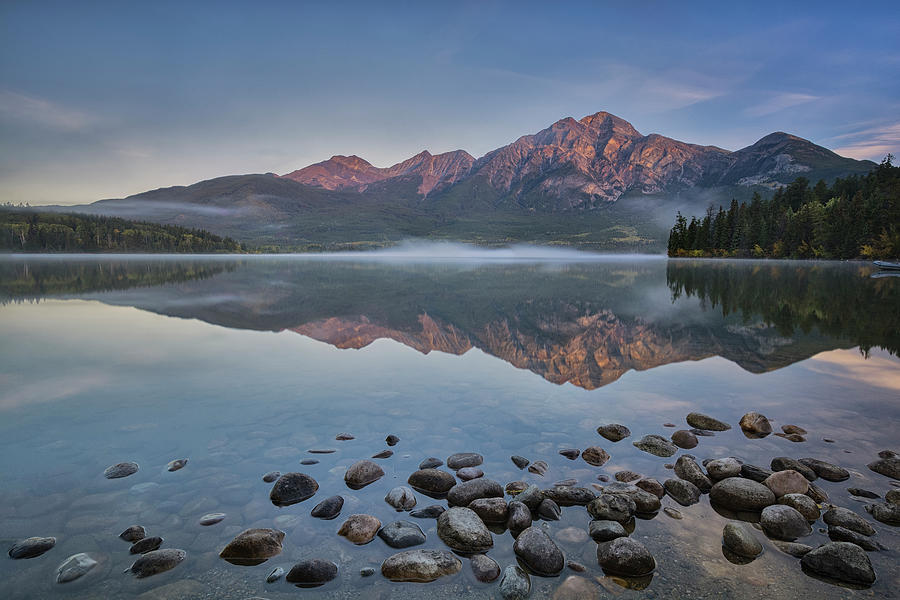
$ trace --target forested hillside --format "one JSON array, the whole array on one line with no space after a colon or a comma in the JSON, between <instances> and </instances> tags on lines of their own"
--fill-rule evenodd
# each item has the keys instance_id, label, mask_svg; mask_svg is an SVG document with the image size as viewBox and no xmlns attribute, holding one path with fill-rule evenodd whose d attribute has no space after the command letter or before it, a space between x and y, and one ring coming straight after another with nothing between
<instances>
[{"instance_id":1,"label":"forested hillside","mask_svg":"<svg viewBox=\"0 0 900 600\"><path fill-rule=\"evenodd\" d=\"M787 186L778 189L772 199L764 200L757 193L749 203L739 203L733 199L727 210L720 206L717 212L711 206L703 218L692 217L689 223L679 212L668 240L668 256L844 259L861 258L890 258L900 256L900 168L892 165L892 156L888 155L882 163L866 175L855 175L836 180L830 187L821 180L812 187L806 178L800 177Z\"/></svg>"},{"instance_id":2,"label":"forested hillside","mask_svg":"<svg viewBox=\"0 0 900 600\"><path fill-rule=\"evenodd\" d=\"M137 252L207 253L242 252L242 246L232 239L218 236L203 230L99 216L32 212L8 206L0 208L0 250L27 252Z\"/></svg>"}]
</instances>

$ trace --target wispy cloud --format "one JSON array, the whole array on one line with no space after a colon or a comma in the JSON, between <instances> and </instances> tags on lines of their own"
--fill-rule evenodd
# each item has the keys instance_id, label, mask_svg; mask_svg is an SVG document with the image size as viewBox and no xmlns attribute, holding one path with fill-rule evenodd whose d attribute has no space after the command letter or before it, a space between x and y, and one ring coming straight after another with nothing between
<instances>
[{"instance_id":1,"label":"wispy cloud","mask_svg":"<svg viewBox=\"0 0 900 600\"><path fill-rule=\"evenodd\" d=\"M45 99L7 90L0 90L0 118L14 121L25 122L29 124L60 131L73 132L84 130L91 125L94 119L85 113L65 107Z\"/></svg>"},{"instance_id":2,"label":"wispy cloud","mask_svg":"<svg viewBox=\"0 0 900 600\"><path fill-rule=\"evenodd\" d=\"M779 93L758 104L744 109L743 114L752 117L760 117L770 115L786 109L816 101L822 97L813 95L797 93Z\"/></svg>"},{"instance_id":3,"label":"wispy cloud","mask_svg":"<svg viewBox=\"0 0 900 600\"><path fill-rule=\"evenodd\" d=\"M860 159L869 159L878 162L888 153L900 154L900 122L889 122L878 126L869 126L859 130L835 136L829 139L834 143L841 145L833 150L840 155Z\"/></svg>"}]
</instances>

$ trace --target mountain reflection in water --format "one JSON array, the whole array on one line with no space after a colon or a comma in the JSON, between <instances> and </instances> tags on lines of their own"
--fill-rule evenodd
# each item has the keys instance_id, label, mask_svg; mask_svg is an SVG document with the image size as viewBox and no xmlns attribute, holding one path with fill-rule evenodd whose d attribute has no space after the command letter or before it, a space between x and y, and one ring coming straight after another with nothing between
<instances>
[{"instance_id":1,"label":"mountain reflection in water","mask_svg":"<svg viewBox=\"0 0 900 600\"><path fill-rule=\"evenodd\" d=\"M34 301L46 298L81 298L137 308L164 315L196 319L230 328L275 331L290 330L341 348L361 348L386 337L425 353L437 351L459 355L474 347L559 384L567 382L589 390L614 382L628 371L719 355L754 373L780 368L827 350L859 346L864 352L877 347L896 355L900 346L900 280L868 278L874 269L865 264L735 261L602 260L576 263L525 263L443 262L439 264L315 259L306 257L166 258L127 259L104 257L56 260L8 257L0 262L0 302Z\"/></svg>"}]
</instances>

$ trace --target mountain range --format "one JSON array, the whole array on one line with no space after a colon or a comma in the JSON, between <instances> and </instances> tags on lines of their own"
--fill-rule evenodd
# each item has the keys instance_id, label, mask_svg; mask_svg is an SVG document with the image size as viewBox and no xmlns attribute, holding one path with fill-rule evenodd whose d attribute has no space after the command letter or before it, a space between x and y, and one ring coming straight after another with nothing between
<instances>
[{"instance_id":1,"label":"mountain range","mask_svg":"<svg viewBox=\"0 0 900 600\"><path fill-rule=\"evenodd\" d=\"M660 249L675 210L701 211L710 203L727 204L733 196L745 200L756 190L766 194L801 175L813 181L869 172L876 164L843 157L800 137L781 132L769 134L752 145L736 151L687 143L656 134L643 135L626 121L605 111L579 119L565 118L532 135L526 135L477 159L461 149L435 155L425 151L385 169L356 156L339 156L284 174L231 175L184 186L162 188L124 198L55 209L103 214L203 228L247 242L303 249L366 247L409 237L428 237L490 244L517 241L578 245L596 249Z\"/></svg>"}]
</instances>

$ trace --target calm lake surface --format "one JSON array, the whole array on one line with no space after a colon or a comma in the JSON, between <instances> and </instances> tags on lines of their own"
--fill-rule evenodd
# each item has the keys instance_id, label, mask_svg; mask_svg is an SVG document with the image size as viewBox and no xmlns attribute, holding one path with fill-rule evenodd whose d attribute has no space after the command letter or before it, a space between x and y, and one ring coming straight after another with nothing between
<instances>
[{"instance_id":1,"label":"calm lake surface","mask_svg":"<svg viewBox=\"0 0 900 600\"><path fill-rule=\"evenodd\" d=\"M403 259L271 257L0 257L0 539L7 547L28 536L55 536L58 544L39 558L0 561L0 598L499 598L499 584L477 582L465 557L460 573L426 584L390 582L380 574L380 564L396 551L379 539L357 547L335 533L348 514L369 513L386 524L399 519L417 522L428 538L422 548L447 549L436 533L436 521L397 512L383 500L427 458L469 451L483 454L485 476L503 484L520 480L547 488L570 477L586 488L627 469L662 482L675 475L665 465L687 452L701 459L733 456L766 469L774 456L813 457L846 467L852 476L845 482L816 481L835 505L852 509L872 523L885 550L867 553L879 579L867 590L853 590L816 579L756 529L764 553L750 564L735 565L722 554L722 528L730 520L711 507L708 495L687 508L664 496L661 505L681 511L680 521L663 512L636 521L634 534L656 558L657 568L648 586L605 576L597 561L597 545L585 535L591 518L583 506L563 507L560 521L535 521L585 573L566 570L558 577L531 577L533 598L550 598L570 574L590 579L604 598L891 598L900 590L900 529L875 521L847 488L864 488L882 496L898 483L865 467L884 449L900 451L900 277L873 278L870 265L785 262L676 261L634 257L577 260ZM136 559L117 534L137 523L188 557L169 572L140 580L122 572ZM670 437L692 411L703 412L733 425L670 458L655 457L631 445L647 433ZM232 566L217 554L236 534L250 527L274 527L286 532L282 553L258 566ZM299 589L283 580L266 584L267 573L306 558L323 558L338 564L338 578L317 589ZM307 472L320 484L315 497L282 509L271 504L264 472ZM400 436L392 457L378 460L386 476L361 490L350 490L342 479L347 466L383 450L388 433ZM749 410L764 413L776 428L793 423L809 432L801 443L773 435L749 440L736 424ZM90 553L100 564L79 580L57 585L56 566L78 552ZM559 449L602 446L612 457L602 468L558 455ZM337 493L346 499L340 516L330 522L309 515L317 502ZM489 553L502 567L515 563L512 535L500 530ZM139 462L140 471L123 479L104 479L104 468L123 461ZM615 444L595 431L606 423L624 423L633 435ZM511 454L549 463L544 477L515 467ZM829 540L821 519L801 542L814 547ZM201 515L226 512L223 522L202 528ZM418 507L446 503L417 493ZM187 457L187 467L168 473L166 464ZM333 454L311 455L309 449L335 448ZM335 440L344 431L356 439Z\"/></svg>"}]
</instances>

